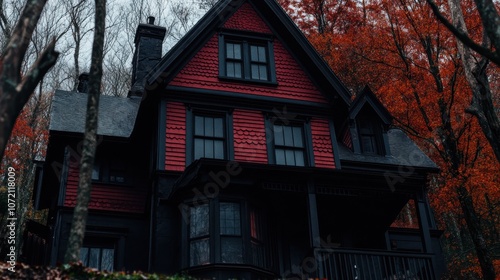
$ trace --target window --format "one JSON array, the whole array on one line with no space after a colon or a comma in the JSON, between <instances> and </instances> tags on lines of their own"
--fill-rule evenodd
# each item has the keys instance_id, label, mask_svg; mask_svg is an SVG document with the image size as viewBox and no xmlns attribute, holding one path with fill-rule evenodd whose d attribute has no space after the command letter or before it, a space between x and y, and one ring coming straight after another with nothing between
<instances>
[{"instance_id":1,"label":"window","mask_svg":"<svg viewBox=\"0 0 500 280\"><path fill-rule=\"evenodd\" d=\"M358 119L358 129L359 133L360 145L362 153L369 154L379 155L383 154L383 149L381 146L381 139L380 130L375 121L366 118Z\"/></svg>"},{"instance_id":2,"label":"window","mask_svg":"<svg viewBox=\"0 0 500 280\"><path fill-rule=\"evenodd\" d=\"M123 184L127 183L127 167L124 161L118 160L114 159L116 160L96 162L93 167L92 174L92 180L95 181L105 183Z\"/></svg>"},{"instance_id":3,"label":"window","mask_svg":"<svg viewBox=\"0 0 500 280\"><path fill-rule=\"evenodd\" d=\"M276 83L273 52L272 49L272 42L270 38L251 36L244 37L236 35L230 35L222 33L220 37L219 59L220 73L221 78L237 79L248 80L258 82L267 82Z\"/></svg>"},{"instance_id":4,"label":"window","mask_svg":"<svg viewBox=\"0 0 500 280\"><path fill-rule=\"evenodd\" d=\"M87 246L83 246L80 250L80 259L84 266L99 269L97 270L113 271L114 265L114 248L92 247Z\"/></svg>"},{"instance_id":5,"label":"window","mask_svg":"<svg viewBox=\"0 0 500 280\"><path fill-rule=\"evenodd\" d=\"M305 166L305 146L304 139L303 126L281 125L273 124L274 141L275 163L281 165L301 166Z\"/></svg>"},{"instance_id":6,"label":"window","mask_svg":"<svg viewBox=\"0 0 500 280\"><path fill-rule=\"evenodd\" d=\"M223 116L194 115L194 120L194 159L205 158L223 159L226 158L225 151L226 142L225 133L225 125L224 127L225 120Z\"/></svg>"},{"instance_id":7,"label":"window","mask_svg":"<svg viewBox=\"0 0 500 280\"><path fill-rule=\"evenodd\" d=\"M189 255L187 260L190 267L215 263L238 264L250 264L261 267L266 267L267 263L263 235L263 229L260 213L243 202L212 200L206 204L188 207L190 219L187 225ZM215 213L210 211L215 209Z\"/></svg>"},{"instance_id":8,"label":"window","mask_svg":"<svg viewBox=\"0 0 500 280\"><path fill-rule=\"evenodd\" d=\"M193 266L207 264L210 262L209 231L210 227L209 216L209 207L208 203L203 205L190 207L189 239L190 261L189 260L190 266Z\"/></svg>"},{"instance_id":9,"label":"window","mask_svg":"<svg viewBox=\"0 0 500 280\"><path fill-rule=\"evenodd\" d=\"M236 203L224 202L219 203L220 211L220 216L221 254L221 261L224 263L243 263L243 256L241 232L241 227L240 220L241 222L240 211L240 204Z\"/></svg>"}]
</instances>

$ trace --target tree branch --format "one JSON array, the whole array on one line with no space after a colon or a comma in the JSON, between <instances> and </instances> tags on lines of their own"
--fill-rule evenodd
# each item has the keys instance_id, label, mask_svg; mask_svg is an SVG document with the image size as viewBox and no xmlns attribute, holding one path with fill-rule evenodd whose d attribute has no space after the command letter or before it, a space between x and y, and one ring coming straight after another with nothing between
<instances>
[{"instance_id":1,"label":"tree branch","mask_svg":"<svg viewBox=\"0 0 500 280\"><path fill-rule=\"evenodd\" d=\"M440 11L438 7L433 0L426 0L432 9L434 14L439 21L449 30L462 42L467 46L479 54L486 57L491 61L496 64L500 66L500 54L498 48L494 53L489 49L482 46L476 43L462 30L455 27L451 22L446 19Z\"/></svg>"}]
</instances>

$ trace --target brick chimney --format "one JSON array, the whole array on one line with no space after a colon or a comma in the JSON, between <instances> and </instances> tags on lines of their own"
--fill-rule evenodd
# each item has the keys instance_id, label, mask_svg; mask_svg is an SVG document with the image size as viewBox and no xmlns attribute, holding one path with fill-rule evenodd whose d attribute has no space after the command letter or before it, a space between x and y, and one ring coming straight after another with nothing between
<instances>
[{"instance_id":1,"label":"brick chimney","mask_svg":"<svg viewBox=\"0 0 500 280\"><path fill-rule=\"evenodd\" d=\"M147 24L141 23L137 28L134 41L135 45L135 51L133 59L132 86L128 96L142 96L145 85L145 75L162 59L162 45L166 32L166 28L154 25L155 17L149 16Z\"/></svg>"}]
</instances>

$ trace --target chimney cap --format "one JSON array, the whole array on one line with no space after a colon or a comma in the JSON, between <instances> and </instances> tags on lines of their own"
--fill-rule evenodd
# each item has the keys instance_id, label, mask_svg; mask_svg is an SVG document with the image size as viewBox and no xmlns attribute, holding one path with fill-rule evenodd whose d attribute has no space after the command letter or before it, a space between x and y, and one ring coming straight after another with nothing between
<instances>
[{"instance_id":1,"label":"chimney cap","mask_svg":"<svg viewBox=\"0 0 500 280\"><path fill-rule=\"evenodd\" d=\"M153 16L148 16L147 20L148 24L154 25L155 17Z\"/></svg>"}]
</instances>

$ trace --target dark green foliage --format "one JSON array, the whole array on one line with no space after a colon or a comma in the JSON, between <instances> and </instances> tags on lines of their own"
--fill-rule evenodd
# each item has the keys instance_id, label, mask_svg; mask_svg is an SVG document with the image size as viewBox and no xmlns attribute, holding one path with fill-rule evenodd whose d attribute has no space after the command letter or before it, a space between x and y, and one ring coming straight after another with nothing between
<instances>
[{"instance_id":1,"label":"dark green foliage","mask_svg":"<svg viewBox=\"0 0 500 280\"><path fill-rule=\"evenodd\" d=\"M17 279L36 280L40 279L82 280L92 279L107 280L142 280L146 279L155 280L192 280L196 279L189 276L179 275L169 276L157 274L149 274L137 271L131 272L107 272L85 267L80 262L71 264L66 264L56 267L31 266L17 262L14 273L8 270L10 266L6 263L0 262L0 270L2 271L0 275L0 280L6 279Z\"/></svg>"}]
</instances>

